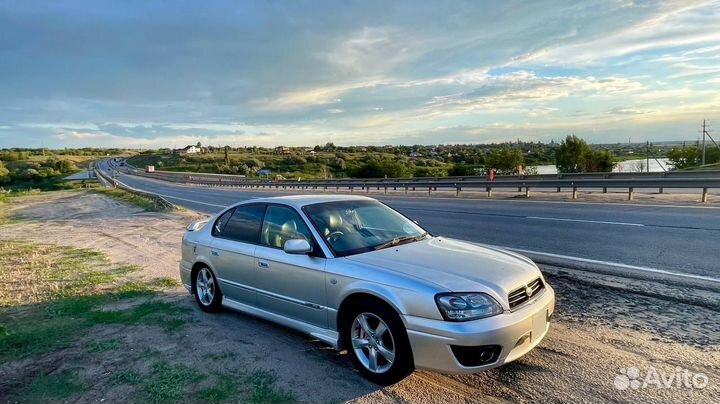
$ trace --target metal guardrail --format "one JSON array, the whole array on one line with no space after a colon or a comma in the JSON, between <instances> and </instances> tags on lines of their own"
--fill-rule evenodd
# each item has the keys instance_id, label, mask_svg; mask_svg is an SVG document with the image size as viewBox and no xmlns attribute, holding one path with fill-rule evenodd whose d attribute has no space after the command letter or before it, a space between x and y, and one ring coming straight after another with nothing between
<instances>
[{"instance_id":1,"label":"metal guardrail","mask_svg":"<svg viewBox=\"0 0 720 404\"><path fill-rule=\"evenodd\" d=\"M206 180L215 179L219 182L278 183L316 182L323 181L337 183L362 183L370 181L391 183L396 182L460 182L486 180L489 176L458 176L436 177L390 178L343 178L323 180L291 180L249 179L243 176L228 174L164 171L158 170L151 175L173 177L187 176L184 178L202 178ZM494 181L498 182L524 180L550 180L573 179L635 179L658 178L720 178L720 170L699 170L697 171L674 171L652 172L613 172L579 173L538 174L516 175L496 175ZM125 163L126 169L138 173L144 173L145 171Z\"/></svg>"},{"instance_id":2,"label":"metal guardrail","mask_svg":"<svg viewBox=\"0 0 720 404\"><path fill-rule=\"evenodd\" d=\"M151 200L156 208L159 207L167 209L177 209L177 207L166 199L156 194L134 188L108 175L104 172L96 167L94 170L98 178L107 182L113 186L133 194L144 197Z\"/></svg>"},{"instance_id":3,"label":"metal guardrail","mask_svg":"<svg viewBox=\"0 0 720 404\"><path fill-rule=\"evenodd\" d=\"M427 189L428 195L439 189L454 190L457 197L464 190L474 190L483 189L489 197L496 188L518 188L518 193L525 189L525 195L529 197L531 188L556 188L558 193L563 189L572 190L572 198L576 200L578 189L602 189L604 193L610 188L628 188L628 199L633 200L634 189L657 189L662 193L664 188L702 189L702 202L707 202L708 189L720 188L720 170L706 171L677 171L654 173L594 173L516 176L498 176L491 182L488 177L446 177L391 179L342 179L290 181L254 180L232 175L183 172L158 171L150 173L131 167L126 167L120 171L134 175L171 182L184 183L192 183L210 186L222 186L263 189L314 189L343 188L353 192L357 189L367 191L371 188L383 189L386 193L389 187L396 191L401 188L407 194L409 190Z\"/></svg>"}]
</instances>

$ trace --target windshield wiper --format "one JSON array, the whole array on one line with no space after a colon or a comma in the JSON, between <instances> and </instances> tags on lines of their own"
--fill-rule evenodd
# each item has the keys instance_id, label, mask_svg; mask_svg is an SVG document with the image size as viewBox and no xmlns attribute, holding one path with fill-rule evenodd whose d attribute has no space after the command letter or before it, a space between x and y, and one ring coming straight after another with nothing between
<instances>
[{"instance_id":1,"label":"windshield wiper","mask_svg":"<svg viewBox=\"0 0 720 404\"><path fill-rule=\"evenodd\" d=\"M378 245L373 248L373 250L378 250L399 245L402 244L413 241L418 241L426 237L429 233L425 232L423 234L416 236L406 236L396 237L384 243Z\"/></svg>"}]
</instances>

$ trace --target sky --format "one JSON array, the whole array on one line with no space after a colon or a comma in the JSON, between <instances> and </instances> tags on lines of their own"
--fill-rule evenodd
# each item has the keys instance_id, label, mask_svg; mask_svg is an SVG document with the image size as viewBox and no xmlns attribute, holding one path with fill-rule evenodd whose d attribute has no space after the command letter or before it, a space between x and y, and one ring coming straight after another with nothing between
<instances>
[{"instance_id":1,"label":"sky","mask_svg":"<svg viewBox=\"0 0 720 404\"><path fill-rule=\"evenodd\" d=\"M336 145L440 144L559 140L573 133L593 143L607 143L698 139L701 120L720 123L720 1L649 1L613 0L587 1L306 1L24 1L0 0L0 147L180 147L196 143L238 146L315 145L333 141Z\"/></svg>"}]
</instances>

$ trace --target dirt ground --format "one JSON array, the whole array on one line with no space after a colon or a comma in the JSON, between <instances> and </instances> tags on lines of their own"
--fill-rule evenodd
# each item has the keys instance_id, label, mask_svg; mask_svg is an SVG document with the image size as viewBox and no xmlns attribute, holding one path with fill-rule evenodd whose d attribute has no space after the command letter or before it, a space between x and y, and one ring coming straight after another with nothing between
<instances>
[{"instance_id":1,"label":"dirt ground","mask_svg":"<svg viewBox=\"0 0 720 404\"><path fill-rule=\"evenodd\" d=\"M123 362L141 368L149 355L209 372L221 371L239 374L253 369L272 370L280 387L293 393L294 398L305 402L411 403L466 402L602 402L703 403L720 402L720 294L711 290L691 290L663 283L620 278L555 267L542 267L547 279L555 288L558 297L555 320L546 339L535 350L514 363L493 370L470 375L445 375L419 371L398 384L383 389L365 380L352 368L349 358L305 336L262 320L229 311L211 315L196 310L192 297L181 287L170 289L164 298L186 308L193 320L173 334L153 326L119 325L101 328L105 337L122 341L121 348L87 358L70 349L63 352L62 363L53 355L17 363L13 367L78 367L93 383L76 402L101 402L134 401L123 387L110 384L107 376ZM145 279L164 277L176 278L181 236L187 224L198 216L192 213L151 213L93 193L60 192L16 200L10 207L10 214L21 221L0 226L0 240L24 240L96 249L105 253L114 262L140 265L143 269L135 275ZM704 388L638 386L653 369L667 377L682 369L706 375L708 382ZM0 373L11 370L0 364ZM633 368L640 369L637 378Z\"/></svg>"}]
</instances>

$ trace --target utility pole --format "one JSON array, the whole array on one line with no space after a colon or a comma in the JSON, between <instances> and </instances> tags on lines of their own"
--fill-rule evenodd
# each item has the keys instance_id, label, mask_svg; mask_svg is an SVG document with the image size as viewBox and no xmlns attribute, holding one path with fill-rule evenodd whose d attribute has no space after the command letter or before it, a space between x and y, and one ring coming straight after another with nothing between
<instances>
[{"instance_id":1,"label":"utility pole","mask_svg":"<svg viewBox=\"0 0 720 404\"><path fill-rule=\"evenodd\" d=\"M706 133L706 122L707 121L703 120L702 131L702 160L701 165L705 165L706 148L705 139Z\"/></svg>"},{"instance_id":2,"label":"utility pole","mask_svg":"<svg viewBox=\"0 0 720 404\"><path fill-rule=\"evenodd\" d=\"M650 141L646 140L646 172L650 173L649 172L649 154L650 156L649 147L649 142Z\"/></svg>"}]
</instances>

